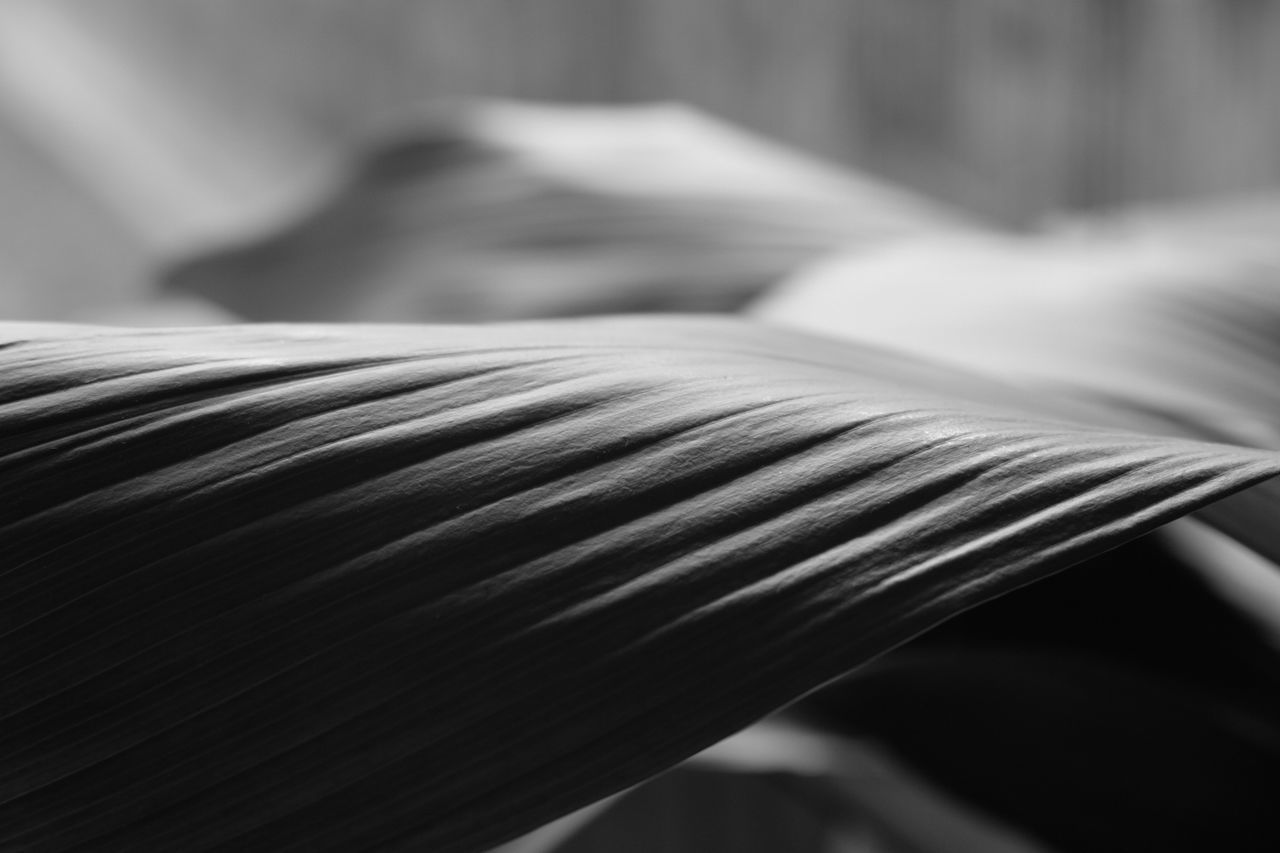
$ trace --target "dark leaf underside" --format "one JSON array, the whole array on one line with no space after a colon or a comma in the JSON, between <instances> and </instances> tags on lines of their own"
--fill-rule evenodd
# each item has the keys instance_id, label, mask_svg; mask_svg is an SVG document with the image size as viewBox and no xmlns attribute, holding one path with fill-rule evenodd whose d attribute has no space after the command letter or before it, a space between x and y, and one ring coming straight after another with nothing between
<instances>
[{"instance_id":1,"label":"dark leaf underside","mask_svg":"<svg viewBox=\"0 0 1280 853\"><path fill-rule=\"evenodd\" d=\"M1026 830L1060 851L1202 850L1273 851L1280 842L1280 833L1269 815L1280 773L1280 737L1271 721L1188 685L1102 659L1050 651L961 645L939 650L901 651L858 672L836 692L823 696L824 710L845 729L892 743L896 754L948 790Z\"/></svg>"}]
</instances>

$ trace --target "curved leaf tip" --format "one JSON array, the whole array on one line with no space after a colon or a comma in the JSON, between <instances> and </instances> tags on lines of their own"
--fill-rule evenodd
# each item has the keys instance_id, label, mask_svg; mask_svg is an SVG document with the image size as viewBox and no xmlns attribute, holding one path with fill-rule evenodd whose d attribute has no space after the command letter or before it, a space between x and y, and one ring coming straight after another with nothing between
<instances>
[{"instance_id":1,"label":"curved leaf tip","mask_svg":"<svg viewBox=\"0 0 1280 853\"><path fill-rule=\"evenodd\" d=\"M1026 394L896 354L733 322L668 318L478 327L221 327L187 331L5 325L0 353L0 467L8 495L0 517L5 725L0 735L0 849L478 850L657 772L948 616L1280 471L1276 456L1260 451L1103 429L1053 416Z\"/></svg>"}]
</instances>

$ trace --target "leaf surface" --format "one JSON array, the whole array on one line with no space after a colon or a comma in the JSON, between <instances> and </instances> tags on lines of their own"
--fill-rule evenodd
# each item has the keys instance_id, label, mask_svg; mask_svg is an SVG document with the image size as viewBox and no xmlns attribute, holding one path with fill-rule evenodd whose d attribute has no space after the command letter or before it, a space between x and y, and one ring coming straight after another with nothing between
<instances>
[{"instance_id":1,"label":"leaf surface","mask_svg":"<svg viewBox=\"0 0 1280 853\"><path fill-rule=\"evenodd\" d=\"M1275 453L1080 424L1032 394L908 357L733 321L664 318L464 327L249 326L157 331L9 323L3 328L0 396L3 712L0 734L0 850L480 850L658 772L958 611L1062 568L1280 471Z\"/></svg>"},{"instance_id":2,"label":"leaf surface","mask_svg":"<svg viewBox=\"0 0 1280 853\"><path fill-rule=\"evenodd\" d=\"M1063 397L1103 401L1090 418L1183 436L1280 450L1280 255L1260 237L1266 222L1258 213L1209 210L1183 225L1158 222L1132 233L1113 226L1034 238L968 236L905 242L870 255L833 258L802 274L753 306L754 316L773 324L893 347ZM1280 504L1280 487L1269 482L1204 510L1202 518L1274 562L1280 562L1280 538L1272 521ZM1239 598L1254 594L1211 562L1204 571ZM1273 609L1257 615L1276 630L1280 614Z\"/></svg>"}]
</instances>

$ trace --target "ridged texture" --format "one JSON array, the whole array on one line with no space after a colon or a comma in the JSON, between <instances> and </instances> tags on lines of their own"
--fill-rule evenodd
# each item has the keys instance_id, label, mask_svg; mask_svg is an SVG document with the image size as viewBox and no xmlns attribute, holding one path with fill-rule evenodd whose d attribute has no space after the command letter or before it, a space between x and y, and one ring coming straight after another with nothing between
<instances>
[{"instance_id":1,"label":"ridged texture","mask_svg":"<svg viewBox=\"0 0 1280 853\"><path fill-rule=\"evenodd\" d=\"M1280 471L1273 453L1084 426L1046 415L1023 393L889 353L731 322L658 319L473 327L253 327L152 331L7 324L0 349L1 554L0 851L478 850L663 769L946 617Z\"/></svg>"},{"instance_id":2,"label":"ridged texture","mask_svg":"<svg viewBox=\"0 0 1280 853\"><path fill-rule=\"evenodd\" d=\"M906 242L868 256L847 256L826 261L759 302L752 311L764 322L874 344L879 344L1011 381L1036 392L1103 401L1094 417L1179 436L1280 450L1280 397L1275 379L1280 362L1280 255L1266 235L1263 213L1209 209L1186 212L1127 230L1112 223L1034 238L967 236ZM1206 510L1204 518L1275 562L1280 562L1280 535L1271 520L1280 504L1280 486L1272 481ZM1219 565L1206 565L1205 571L1232 586ZM1259 611L1259 618L1280 628L1280 614Z\"/></svg>"}]
</instances>

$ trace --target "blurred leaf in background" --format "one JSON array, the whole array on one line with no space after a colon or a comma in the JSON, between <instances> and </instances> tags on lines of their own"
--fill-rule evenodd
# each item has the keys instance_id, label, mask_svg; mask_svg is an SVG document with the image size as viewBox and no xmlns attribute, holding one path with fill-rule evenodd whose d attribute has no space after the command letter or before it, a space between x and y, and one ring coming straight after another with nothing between
<instances>
[{"instance_id":1,"label":"blurred leaf in background","mask_svg":"<svg viewBox=\"0 0 1280 853\"><path fill-rule=\"evenodd\" d=\"M1208 849L1269 850L1280 841L1266 808L1257 807L1280 785L1280 660L1252 620L1215 594L1198 574L1155 537L1146 537L957 617L795 707L796 713L861 737L874 738L954 796L1027 831L1057 850Z\"/></svg>"},{"instance_id":2,"label":"blurred leaf in background","mask_svg":"<svg viewBox=\"0 0 1280 853\"><path fill-rule=\"evenodd\" d=\"M148 287L149 259L144 247L131 231L129 224L73 175L66 173L63 163L15 121L0 96L0 317L15 319L91 319L97 311L142 298Z\"/></svg>"},{"instance_id":3,"label":"blurred leaf in background","mask_svg":"<svg viewBox=\"0 0 1280 853\"><path fill-rule=\"evenodd\" d=\"M908 350L1032 387L1056 389L1059 393L1108 398L1122 406L1156 408L1218 428L1237 440L1280 446L1280 395L1271 376L1280 356L1280 246L1192 239L1177 231L1153 230L1141 237L1099 228L1099 232L1024 236L985 234L931 237L874 251L827 258L769 292L751 312L772 323Z\"/></svg>"},{"instance_id":4,"label":"blurred leaf in background","mask_svg":"<svg viewBox=\"0 0 1280 853\"><path fill-rule=\"evenodd\" d=\"M240 248L193 259L170 272L165 284L173 292L201 295L253 320L486 320L632 311L733 311L788 273L832 249L863 246L914 234L962 227L964 219L943 206L790 151L682 106L582 107L468 101L428 111L368 147L332 198L292 225Z\"/></svg>"},{"instance_id":5,"label":"blurred leaf in background","mask_svg":"<svg viewBox=\"0 0 1280 853\"><path fill-rule=\"evenodd\" d=\"M155 261L194 250L213 241L254 233L308 198L333 162L335 144L301 121L287 103L256 98L251 86L232 91L218 81L194 73L181 47L154 42L130 26L131 22L168 19L168 12L128 3L86 3L75 0L12 0L0 5L0 99L9 120L59 164L65 173L107 207Z\"/></svg>"}]
</instances>

